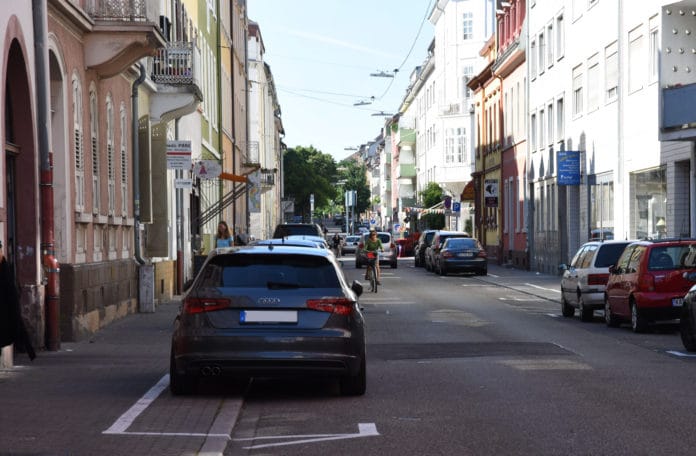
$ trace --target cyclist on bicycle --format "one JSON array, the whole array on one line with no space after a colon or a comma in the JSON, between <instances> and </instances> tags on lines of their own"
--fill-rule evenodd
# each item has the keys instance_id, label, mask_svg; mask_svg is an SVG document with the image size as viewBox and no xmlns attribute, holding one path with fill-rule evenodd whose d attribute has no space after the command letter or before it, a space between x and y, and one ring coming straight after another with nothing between
<instances>
[{"instance_id":1,"label":"cyclist on bicycle","mask_svg":"<svg viewBox=\"0 0 696 456\"><path fill-rule=\"evenodd\" d=\"M381 273L379 263L379 252L384 251L381 241L377 235L377 231L373 229L374 230L370 230L368 238L365 243L365 252L372 252L376 254L375 263L375 269L377 273L377 284L381 285L380 276L381 278ZM368 279L367 271L364 279Z\"/></svg>"}]
</instances>

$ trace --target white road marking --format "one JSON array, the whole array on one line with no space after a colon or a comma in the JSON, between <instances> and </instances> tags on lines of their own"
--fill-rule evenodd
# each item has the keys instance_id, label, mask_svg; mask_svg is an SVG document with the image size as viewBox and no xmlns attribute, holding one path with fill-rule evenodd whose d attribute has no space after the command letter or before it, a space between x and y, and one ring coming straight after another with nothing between
<instances>
[{"instance_id":1,"label":"white road marking","mask_svg":"<svg viewBox=\"0 0 696 456\"><path fill-rule=\"evenodd\" d=\"M225 400L214 421L203 445L199 451L198 455L222 456L229 440L235 423L241 410L242 399L236 400Z\"/></svg>"},{"instance_id":2,"label":"white road marking","mask_svg":"<svg viewBox=\"0 0 696 456\"><path fill-rule=\"evenodd\" d=\"M525 285L535 288L543 290L555 292L560 294L562 292L558 289L552 289L544 287L543 287L529 283L525 283Z\"/></svg>"},{"instance_id":3,"label":"white road marking","mask_svg":"<svg viewBox=\"0 0 696 456\"><path fill-rule=\"evenodd\" d=\"M351 434L324 434L302 435L263 436L259 437L233 439L236 441L250 441L280 439L301 439L291 441L247 446L243 449L255 449L282 446L306 443L310 443L334 440L348 439L352 438L376 436L380 435L378 432L374 423L358 423L359 432Z\"/></svg>"},{"instance_id":4,"label":"white road marking","mask_svg":"<svg viewBox=\"0 0 696 456\"><path fill-rule=\"evenodd\" d=\"M500 276L490 273L487 274L487 275L494 278L499 278Z\"/></svg>"},{"instance_id":5,"label":"white road marking","mask_svg":"<svg viewBox=\"0 0 696 456\"><path fill-rule=\"evenodd\" d=\"M686 353L678 351L673 351L669 350L671 351L667 351L667 353L677 356L682 357L696 358L696 354L692 353Z\"/></svg>"},{"instance_id":6,"label":"white road marking","mask_svg":"<svg viewBox=\"0 0 696 456\"><path fill-rule=\"evenodd\" d=\"M169 384L169 375L165 374L156 385L155 385L149 390L130 408L113 423L111 427L104 431L103 434L123 434L139 415L154 401Z\"/></svg>"}]
</instances>

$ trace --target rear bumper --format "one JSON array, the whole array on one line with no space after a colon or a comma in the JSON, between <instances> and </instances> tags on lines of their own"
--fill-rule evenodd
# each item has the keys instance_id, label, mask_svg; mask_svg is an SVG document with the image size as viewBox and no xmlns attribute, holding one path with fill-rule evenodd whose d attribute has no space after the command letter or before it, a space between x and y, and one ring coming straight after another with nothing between
<instances>
[{"instance_id":1,"label":"rear bumper","mask_svg":"<svg viewBox=\"0 0 696 456\"><path fill-rule=\"evenodd\" d=\"M473 258L469 259L447 259L443 260L443 264L448 271L472 271L483 270L487 269L487 260L484 258Z\"/></svg>"},{"instance_id":2,"label":"rear bumper","mask_svg":"<svg viewBox=\"0 0 696 456\"><path fill-rule=\"evenodd\" d=\"M262 337L233 337L219 336L199 337L179 336L174 338L172 344L176 369L179 373L194 376L207 375L208 369L215 371L217 375L244 376L274 376L314 374L336 376L355 375L359 372L365 351L364 341L357 338L319 338L291 336L284 337L271 335Z\"/></svg>"},{"instance_id":3,"label":"rear bumper","mask_svg":"<svg viewBox=\"0 0 696 456\"><path fill-rule=\"evenodd\" d=\"M654 320L672 320L680 318L683 305L673 305L674 300L682 299L686 293L673 292L667 293L636 293L634 297L639 309L645 317Z\"/></svg>"}]
</instances>

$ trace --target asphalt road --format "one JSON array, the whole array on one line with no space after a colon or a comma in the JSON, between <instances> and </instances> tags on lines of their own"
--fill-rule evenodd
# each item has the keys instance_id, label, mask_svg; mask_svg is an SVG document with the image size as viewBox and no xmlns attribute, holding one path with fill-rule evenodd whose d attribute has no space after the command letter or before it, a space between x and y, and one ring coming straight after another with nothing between
<instances>
[{"instance_id":1,"label":"asphalt road","mask_svg":"<svg viewBox=\"0 0 696 456\"><path fill-rule=\"evenodd\" d=\"M489 277L457 276L441 277L413 267L413 259L403 258L396 269L382 267L382 286L377 294L365 293L361 300L368 326L368 389L364 397L341 397L335 382L320 379L287 381L254 379L249 385L204 381L195 397L172 397L166 388L169 339L175 304L160 306L155 314L131 315L106 328L90 342L63 345L61 352L41 353L33 364L18 356L18 368L0 373L0 454L65 455L194 455L494 455L620 455L691 454L696 446L696 435L690 431L696 396L693 379L696 374L696 359L675 353L683 349L675 326L659 326L644 334L634 334L627 328L606 328L599 313L591 324L561 317L557 279L491 266ZM355 269L353 257L344 257L346 277L359 280L365 269Z\"/></svg>"}]
</instances>

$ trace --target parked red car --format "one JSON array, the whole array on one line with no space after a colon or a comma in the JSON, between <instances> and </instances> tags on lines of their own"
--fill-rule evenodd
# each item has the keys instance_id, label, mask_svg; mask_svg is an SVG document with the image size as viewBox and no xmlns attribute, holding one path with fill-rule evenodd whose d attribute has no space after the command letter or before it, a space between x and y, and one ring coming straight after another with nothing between
<instances>
[{"instance_id":1,"label":"parked red car","mask_svg":"<svg viewBox=\"0 0 696 456\"><path fill-rule=\"evenodd\" d=\"M643 240L632 243L627 246L615 265L610 267L605 297L605 318L607 326L618 326L622 320L630 321L633 332L644 332L651 322L679 319L682 309L684 297L693 283L685 277L685 273L696 272L696 239L667 239L665 240Z\"/></svg>"}]
</instances>

